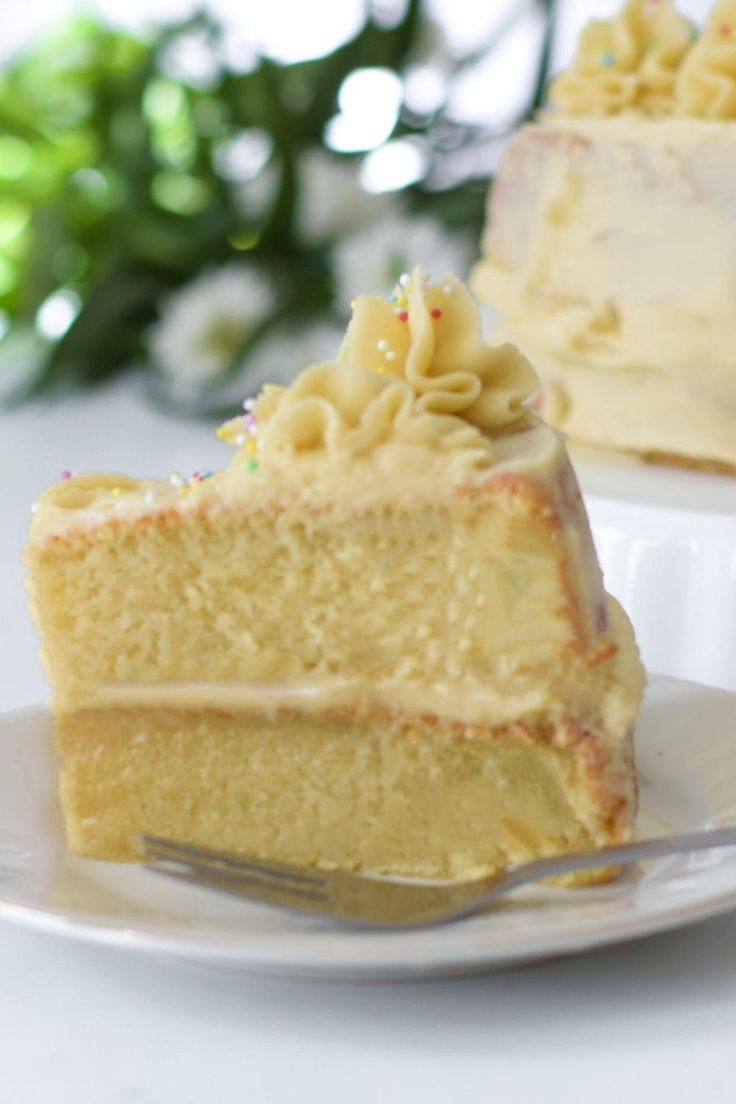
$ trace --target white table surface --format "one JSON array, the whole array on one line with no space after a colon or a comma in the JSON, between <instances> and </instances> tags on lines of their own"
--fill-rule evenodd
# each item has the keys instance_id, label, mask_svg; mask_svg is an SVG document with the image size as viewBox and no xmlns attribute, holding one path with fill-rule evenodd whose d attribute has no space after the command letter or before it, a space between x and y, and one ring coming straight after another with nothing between
<instances>
[{"instance_id":1,"label":"white table surface","mask_svg":"<svg viewBox=\"0 0 736 1104\"><path fill-rule=\"evenodd\" d=\"M4 1104L240 1104L311 1104L416 1104L620 1104L625 1101L719 1104L734 1101L733 1065L736 1048L736 919L733 915L678 932L573 959L512 972L455 981L388 985L323 984L273 981L199 970L173 961L151 959L69 943L0 925L0 1101ZM33 498L65 468L92 469L100 464L142 475L215 466L227 455L206 426L166 419L145 405L130 384L52 408L33 407L0 416L0 710L40 701L45 693L24 608L19 556Z\"/></svg>"}]
</instances>

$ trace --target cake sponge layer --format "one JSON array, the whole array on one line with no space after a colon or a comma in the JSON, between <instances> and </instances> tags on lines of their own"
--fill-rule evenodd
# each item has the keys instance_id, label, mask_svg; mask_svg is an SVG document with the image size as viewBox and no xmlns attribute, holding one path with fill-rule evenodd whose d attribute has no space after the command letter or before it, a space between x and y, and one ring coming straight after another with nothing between
<instances>
[{"instance_id":1,"label":"cake sponge layer","mask_svg":"<svg viewBox=\"0 0 736 1104\"><path fill-rule=\"evenodd\" d=\"M43 653L58 709L92 705L101 690L112 685L196 682L286 685L338 677L375 683L398 682L421 686L453 685L467 692L478 689L512 705L552 684L577 702L585 694L584 671L610 643L605 597L573 477L565 463L553 487L505 474L469 493L351 514L214 509L185 515L155 513L127 525L114 523L77 529L29 547L30 586L43 640Z\"/></svg>"},{"instance_id":2,"label":"cake sponge layer","mask_svg":"<svg viewBox=\"0 0 736 1104\"><path fill-rule=\"evenodd\" d=\"M506 864L561 852L602 846L630 839L636 801L630 739L612 748L573 722L518 724L492 729L402 713L339 711L315 715L287 709L269 718L241 711L157 708L116 708L61 714L55 728L63 763L61 792L71 850L108 861L140 859L139 835L148 833L290 863L407 876L471 878ZM600 880L606 873L598 871L579 880Z\"/></svg>"}]
</instances>

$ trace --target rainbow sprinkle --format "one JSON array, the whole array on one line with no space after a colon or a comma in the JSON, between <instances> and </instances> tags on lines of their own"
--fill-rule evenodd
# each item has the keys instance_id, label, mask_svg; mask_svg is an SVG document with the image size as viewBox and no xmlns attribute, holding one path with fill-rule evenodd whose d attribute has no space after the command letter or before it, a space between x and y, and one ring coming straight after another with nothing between
<instances>
[{"instance_id":1,"label":"rainbow sprinkle","mask_svg":"<svg viewBox=\"0 0 736 1104\"><path fill-rule=\"evenodd\" d=\"M430 313L432 318L437 319L442 316L442 310L439 308L433 308Z\"/></svg>"},{"instance_id":2,"label":"rainbow sprinkle","mask_svg":"<svg viewBox=\"0 0 736 1104\"><path fill-rule=\"evenodd\" d=\"M60 481L67 481L73 477L73 473L67 469L63 469L60 474Z\"/></svg>"},{"instance_id":3,"label":"rainbow sprinkle","mask_svg":"<svg viewBox=\"0 0 736 1104\"><path fill-rule=\"evenodd\" d=\"M615 58L613 54L609 51L605 51L601 56L601 63L605 66L611 67L615 62Z\"/></svg>"},{"instance_id":4,"label":"rainbow sprinkle","mask_svg":"<svg viewBox=\"0 0 736 1104\"><path fill-rule=\"evenodd\" d=\"M246 462L246 467L249 473L255 473L258 469L258 463L255 459L251 459Z\"/></svg>"}]
</instances>

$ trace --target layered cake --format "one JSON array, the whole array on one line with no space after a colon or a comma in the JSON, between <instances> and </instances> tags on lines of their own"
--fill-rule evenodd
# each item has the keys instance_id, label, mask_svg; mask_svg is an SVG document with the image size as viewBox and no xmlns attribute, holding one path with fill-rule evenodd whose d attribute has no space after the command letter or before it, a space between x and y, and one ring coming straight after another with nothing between
<instances>
[{"instance_id":1,"label":"layered cake","mask_svg":"<svg viewBox=\"0 0 736 1104\"><path fill-rule=\"evenodd\" d=\"M575 439L698 467L736 472L736 166L736 0L716 4L701 34L666 1L631 0L616 18L587 25L573 63L550 87L551 106L538 121L523 127L509 142L490 198L482 258L473 273L473 290L499 313L499 337L515 341L532 360L542 379L541 412Z\"/></svg>"},{"instance_id":2,"label":"layered cake","mask_svg":"<svg viewBox=\"0 0 736 1104\"><path fill-rule=\"evenodd\" d=\"M53 695L64 816L71 850L111 861L136 859L141 832L309 865L407 875L468 878L507 862L626 841L632 832L636 801L632 732L644 678L629 622L604 589L580 495L560 437L524 405L537 383L528 361L512 346L492 347L483 342L475 302L454 277L431 285L416 271L388 299L359 297L339 359L307 368L289 388L267 386L245 414L222 427L221 437L237 450L225 469L173 484L109 475L76 475L45 491L36 509L27 556L31 602Z\"/></svg>"}]
</instances>

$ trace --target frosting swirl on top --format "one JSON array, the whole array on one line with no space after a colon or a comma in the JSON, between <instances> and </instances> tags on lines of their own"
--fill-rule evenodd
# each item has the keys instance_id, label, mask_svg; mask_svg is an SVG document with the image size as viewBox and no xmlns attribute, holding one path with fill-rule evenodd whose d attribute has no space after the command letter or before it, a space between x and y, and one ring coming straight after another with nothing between
<instances>
[{"instance_id":1,"label":"frosting swirl on top","mask_svg":"<svg viewBox=\"0 0 736 1104\"><path fill-rule=\"evenodd\" d=\"M417 268L404 287L400 285L391 300L361 295L353 305L354 311L339 360L309 367L288 388L266 385L255 409L261 453L326 451L338 455L365 455L387 441L428 446L442 450L475 449L485 461L493 454L492 434L535 421L524 404L538 384L531 365L513 345L492 347L483 340L477 306L465 287L450 275L439 285L429 285ZM236 438L239 418L222 434Z\"/></svg>"},{"instance_id":2,"label":"frosting swirl on top","mask_svg":"<svg viewBox=\"0 0 736 1104\"><path fill-rule=\"evenodd\" d=\"M374 368L378 357L378 369L406 380L415 396L415 411L459 416L482 430L490 432L506 428L525 415L524 402L537 386L536 376L528 361L513 345L491 346L483 340L477 304L460 280L448 275L440 285L430 285L415 268L403 294L399 291L398 304L375 297L361 296L355 301L353 318L347 330L344 354L348 364ZM375 335L386 335L377 345Z\"/></svg>"},{"instance_id":3,"label":"frosting swirl on top","mask_svg":"<svg viewBox=\"0 0 736 1104\"><path fill-rule=\"evenodd\" d=\"M679 66L691 46L693 31L691 23L677 12L668 0L629 0L617 17L609 20L594 20L585 27L581 35L576 56L570 68L551 84L550 101L566 113L574 115L611 115L629 109L651 114L670 114L676 110L675 85Z\"/></svg>"},{"instance_id":4,"label":"frosting swirl on top","mask_svg":"<svg viewBox=\"0 0 736 1104\"><path fill-rule=\"evenodd\" d=\"M710 119L725 120L736 118L736 0L721 0L712 10L702 36L690 52L680 70L677 81L677 96L680 109L684 114Z\"/></svg>"}]
</instances>

